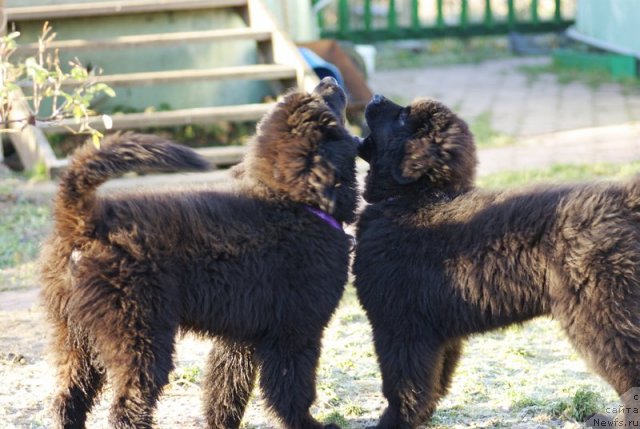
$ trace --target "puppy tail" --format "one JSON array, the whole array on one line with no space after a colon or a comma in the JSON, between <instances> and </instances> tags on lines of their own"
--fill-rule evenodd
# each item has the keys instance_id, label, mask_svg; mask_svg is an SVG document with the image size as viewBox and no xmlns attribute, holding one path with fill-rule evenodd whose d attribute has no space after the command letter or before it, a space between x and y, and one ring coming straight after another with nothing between
<instances>
[{"instance_id":1,"label":"puppy tail","mask_svg":"<svg viewBox=\"0 0 640 429\"><path fill-rule=\"evenodd\" d=\"M99 149L89 142L75 152L68 168L62 176L54 208L57 221L71 228L84 224L83 221L93 206L97 188L106 181L128 172L148 172L201 171L209 169L209 163L193 150L157 136L129 132L110 135L104 139Z\"/></svg>"}]
</instances>

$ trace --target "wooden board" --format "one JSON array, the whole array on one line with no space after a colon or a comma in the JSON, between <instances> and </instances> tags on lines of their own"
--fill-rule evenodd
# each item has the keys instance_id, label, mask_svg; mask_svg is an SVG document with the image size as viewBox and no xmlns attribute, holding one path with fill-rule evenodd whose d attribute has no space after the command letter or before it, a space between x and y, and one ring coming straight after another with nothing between
<instances>
[{"instance_id":1,"label":"wooden board","mask_svg":"<svg viewBox=\"0 0 640 429\"><path fill-rule=\"evenodd\" d=\"M223 67L211 69L202 69L178 70L151 72L131 73L96 76L91 79L96 82L105 83L109 85L120 86L152 85L160 83L165 83L179 81L220 80L269 80L288 79L295 78L296 74L295 68L289 66L276 64L260 64L254 65L231 67ZM73 80L64 81L64 85L74 86L79 84Z\"/></svg>"},{"instance_id":2,"label":"wooden board","mask_svg":"<svg viewBox=\"0 0 640 429\"><path fill-rule=\"evenodd\" d=\"M156 127L180 125L186 125L194 123L203 124L210 124L222 121L249 121L258 120L275 105L263 103L232 106L225 106L185 109L169 111L142 113L118 114L111 116L113 123L113 129L131 129L149 127ZM68 132L68 127L74 129L79 128L74 120L67 120L45 127L45 132L52 133ZM104 125L100 116L90 120L90 124L94 129L104 130Z\"/></svg>"},{"instance_id":3,"label":"wooden board","mask_svg":"<svg viewBox=\"0 0 640 429\"><path fill-rule=\"evenodd\" d=\"M111 39L91 40L84 39L56 41L51 42L48 46L49 49L58 49L63 50L67 49L76 51L87 50L128 48L146 45L150 45L154 46L196 42L221 42L231 40L254 40L259 42L269 40L272 34L268 31L258 30L247 28L215 30L192 32L180 32L157 34L151 34L128 36L123 36ZM38 42L18 46L17 53L24 53L37 51L38 47Z\"/></svg>"},{"instance_id":4,"label":"wooden board","mask_svg":"<svg viewBox=\"0 0 640 429\"><path fill-rule=\"evenodd\" d=\"M208 9L246 6L247 0L133 0L129 1L111 1L71 4L16 7L8 8L4 11L8 14L8 21L43 20L49 20L59 18L66 18L96 16L123 15L133 13L156 12L179 10Z\"/></svg>"}]
</instances>

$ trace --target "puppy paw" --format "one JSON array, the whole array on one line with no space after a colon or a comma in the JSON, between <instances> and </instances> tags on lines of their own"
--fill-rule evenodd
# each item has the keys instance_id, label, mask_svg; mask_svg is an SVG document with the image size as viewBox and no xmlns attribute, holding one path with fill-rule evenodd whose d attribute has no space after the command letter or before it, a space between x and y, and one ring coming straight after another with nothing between
<instances>
[{"instance_id":1,"label":"puppy paw","mask_svg":"<svg viewBox=\"0 0 640 429\"><path fill-rule=\"evenodd\" d=\"M329 424L324 426L324 429L341 429L340 426L339 426L335 424Z\"/></svg>"}]
</instances>

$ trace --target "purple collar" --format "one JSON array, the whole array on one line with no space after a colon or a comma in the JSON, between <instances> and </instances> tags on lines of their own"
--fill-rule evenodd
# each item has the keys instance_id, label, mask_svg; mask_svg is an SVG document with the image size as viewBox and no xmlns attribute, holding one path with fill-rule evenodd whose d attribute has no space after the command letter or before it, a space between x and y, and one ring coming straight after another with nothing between
<instances>
[{"instance_id":1,"label":"purple collar","mask_svg":"<svg viewBox=\"0 0 640 429\"><path fill-rule=\"evenodd\" d=\"M342 225L331 215L317 208L305 205L304 208L308 211L312 213L324 221L335 229L343 231Z\"/></svg>"}]
</instances>

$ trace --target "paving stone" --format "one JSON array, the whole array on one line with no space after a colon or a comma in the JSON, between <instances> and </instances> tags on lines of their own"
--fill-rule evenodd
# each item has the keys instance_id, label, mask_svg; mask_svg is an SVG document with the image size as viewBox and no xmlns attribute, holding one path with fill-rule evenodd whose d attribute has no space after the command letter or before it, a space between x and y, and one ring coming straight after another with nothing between
<instances>
[{"instance_id":1,"label":"paving stone","mask_svg":"<svg viewBox=\"0 0 640 429\"><path fill-rule=\"evenodd\" d=\"M596 125L594 120L590 114L586 114L582 115L578 114L565 114L563 111L563 114L557 117L555 124L556 131L562 131L593 127Z\"/></svg>"},{"instance_id":2,"label":"paving stone","mask_svg":"<svg viewBox=\"0 0 640 429\"><path fill-rule=\"evenodd\" d=\"M506 134L512 136L518 135L521 133L522 123L523 119L521 115L514 115L497 117L494 115L491 122L492 129L499 133Z\"/></svg>"},{"instance_id":3,"label":"paving stone","mask_svg":"<svg viewBox=\"0 0 640 429\"><path fill-rule=\"evenodd\" d=\"M627 105L627 109L630 117L632 121L640 121L640 98L633 98L629 97L626 101Z\"/></svg>"},{"instance_id":4,"label":"paving stone","mask_svg":"<svg viewBox=\"0 0 640 429\"><path fill-rule=\"evenodd\" d=\"M597 126L603 126L615 124L620 124L627 123L632 121L632 119L626 110L600 110L596 109L594 113L594 121Z\"/></svg>"},{"instance_id":5,"label":"paving stone","mask_svg":"<svg viewBox=\"0 0 640 429\"><path fill-rule=\"evenodd\" d=\"M580 82L572 82L560 85L553 74L538 74L533 80L521 70L522 66L551 64L549 58L514 58L480 63L430 68L422 71L411 70L385 71L377 73L372 80L372 87L379 92L388 92L408 101L420 96L436 98L453 108L462 117L470 121L485 112L490 114L493 130L509 134L527 136L577 128L612 125L640 119L640 93L629 95L627 90L616 84L606 84L594 89Z\"/></svg>"}]
</instances>

